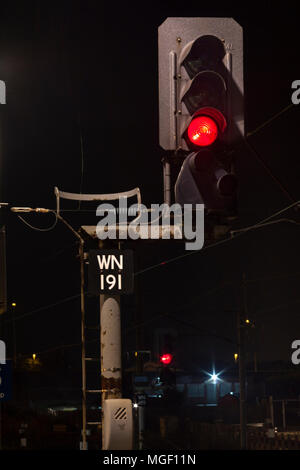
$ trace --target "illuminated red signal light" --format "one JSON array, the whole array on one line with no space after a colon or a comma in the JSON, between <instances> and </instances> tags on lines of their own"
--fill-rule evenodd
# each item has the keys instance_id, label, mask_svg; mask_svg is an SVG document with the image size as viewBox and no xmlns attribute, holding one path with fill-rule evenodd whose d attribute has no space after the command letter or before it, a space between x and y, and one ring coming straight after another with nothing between
<instances>
[{"instance_id":1,"label":"illuminated red signal light","mask_svg":"<svg viewBox=\"0 0 300 470\"><path fill-rule=\"evenodd\" d=\"M164 354L161 356L160 357L160 362L166 365L169 365L172 361L173 358L171 354L167 353L169 354Z\"/></svg>"},{"instance_id":2,"label":"illuminated red signal light","mask_svg":"<svg viewBox=\"0 0 300 470\"><path fill-rule=\"evenodd\" d=\"M194 145L202 147L211 145L218 137L218 127L216 123L213 119L208 116L198 115L190 122L187 132L188 137L191 143Z\"/></svg>"}]
</instances>

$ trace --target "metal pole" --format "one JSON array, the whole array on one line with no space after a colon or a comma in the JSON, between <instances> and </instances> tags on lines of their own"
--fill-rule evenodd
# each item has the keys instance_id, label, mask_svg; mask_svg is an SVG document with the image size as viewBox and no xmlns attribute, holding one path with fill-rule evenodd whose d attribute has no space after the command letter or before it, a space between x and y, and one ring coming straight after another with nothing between
<instances>
[{"instance_id":1,"label":"metal pole","mask_svg":"<svg viewBox=\"0 0 300 470\"><path fill-rule=\"evenodd\" d=\"M58 213L56 213L56 217L70 230L71 230L76 237L79 241L79 248L80 270L80 280L81 289L80 287L81 313L81 352L82 374L82 450L87 450L86 431L86 423L87 425L86 416L86 373L85 340L85 301L84 288L85 284L84 271L84 240L76 230Z\"/></svg>"},{"instance_id":2,"label":"metal pole","mask_svg":"<svg viewBox=\"0 0 300 470\"><path fill-rule=\"evenodd\" d=\"M138 410L139 428L139 450L143 449L144 438L145 420L145 412L146 398L143 394L139 396L138 406Z\"/></svg>"},{"instance_id":3,"label":"metal pole","mask_svg":"<svg viewBox=\"0 0 300 470\"><path fill-rule=\"evenodd\" d=\"M170 205L171 205L171 178L170 163L165 160L163 162L163 169L164 189L164 203Z\"/></svg>"},{"instance_id":4,"label":"metal pole","mask_svg":"<svg viewBox=\"0 0 300 470\"><path fill-rule=\"evenodd\" d=\"M283 427L283 431L286 431L286 419L285 404L285 400L282 400L282 413Z\"/></svg>"},{"instance_id":5,"label":"metal pole","mask_svg":"<svg viewBox=\"0 0 300 470\"><path fill-rule=\"evenodd\" d=\"M101 367L102 411L104 406L104 400L111 398L122 398L121 387L121 330L120 305L120 295L108 295L104 294L100 296L100 319ZM104 431L105 423L103 420L103 413L102 416L102 436L104 436Z\"/></svg>"},{"instance_id":6,"label":"metal pole","mask_svg":"<svg viewBox=\"0 0 300 470\"><path fill-rule=\"evenodd\" d=\"M84 239L80 235L59 213L49 209L44 209L40 208L34 209L26 207L15 207L10 209L15 212L30 212L32 211L44 213L51 212L55 212L56 217L74 234L79 241L80 274L81 278L81 295L80 293L81 301L81 340L82 370L82 449L87 451L86 432L86 370L85 343L85 314L84 277ZM14 356L16 356L16 343L14 340L15 346L15 352Z\"/></svg>"},{"instance_id":7,"label":"metal pole","mask_svg":"<svg viewBox=\"0 0 300 470\"><path fill-rule=\"evenodd\" d=\"M238 354L239 360L239 376L240 398L240 443L241 449L246 449L246 435L247 431L246 420L245 392L245 367L244 356L245 352L244 343L244 325L241 325L241 317L239 311L237 316L238 326L238 338L239 350Z\"/></svg>"},{"instance_id":8,"label":"metal pole","mask_svg":"<svg viewBox=\"0 0 300 470\"><path fill-rule=\"evenodd\" d=\"M0 452L2 449L2 401L0 401Z\"/></svg>"},{"instance_id":9,"label":"metal pole","mask_svg":"<svg viewBox=\"0 0 300 470\"><path fill-rule=\"evenodd\" d=\"M245 325L244 318L242 319L239 310L237 317L238 323L238 329L239 359L239 374L240 396L240 441L241 449L247 449L247 429L246 406L246 386L245 353ZM245 274L243 274L242 291L243 303L244 317L248 316L247 315L247 311L245 279Z\"/></svg>"},{"instance_id":10,"label":"metal pole","mask_svg":"<svg viewBox=\"0 0 300 470\"><path fill-rule=\"evenodd\" d=\"M13 342L13 363L15 368L16 368L17 356L16 336L16 332L15 315L15 305L13 305L11 306L12 318L12 324Z\"/></svg>"},{"instance_id":11,"label":"metal pole","mask_svg":"<svg viewBox=\"0 0 300 470\"><path fill-rule=\"evenodd\" d=\"M271 396L269 397L270 411L270 415L272 427L274 430L274 412L273 397Z\"/></svg>"},{"instance_id":12,"label":"metal pole","mask_svg":"<svg viewBox=\"0 0 300 470\"><path fill-rule=\"evenodd\" d=\"M81 283L81 351L82 373L82 450L87 450L86 431L86 373L85 350L85 309L84 286L84 242L80 239L79 250L80 263Z\"/></svg>"},{"instance_id":13,"label":"metal pole","mask_svg":"<svg viewBox=\"0 0 300 470\"><path fill-rule=\"evenodd\" d=\"M255 350L254 355L254 372L256 373L258 372L257 363L257 353Z\"/></svg>"}]
</instances>

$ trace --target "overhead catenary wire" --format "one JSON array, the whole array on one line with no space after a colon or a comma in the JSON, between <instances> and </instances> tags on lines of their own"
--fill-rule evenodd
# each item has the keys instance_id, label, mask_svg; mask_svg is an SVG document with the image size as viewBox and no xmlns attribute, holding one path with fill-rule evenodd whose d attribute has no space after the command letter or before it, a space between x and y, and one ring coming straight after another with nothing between
<instances>
[{"instance_id":1,"label":"overhead catenary wire","mask_svg":"<svg viewBox=\"0 0 300 470\"><path fill-rule=\"evenodd\" d=\"M196 251L191 251L175 257L168 260L162 261L151 266L143 269L133 274L135 276L139 275L163 265L165 265L183 258L205 251L206 249L215 247L225 243L249 231L269 225L267 222L278 215L279 215L296 206L300 206L300 201L297 201L257 223L247 227L230 231L230 237L223 239L211 244L204 247L200 250ZM57 222L57 216L55 222L51 228L45 229L39 229L30 225L22 217L18 216L23 222L31 228L35 230L39 230L44 231L52 230L55 226ZM299 223L292 219L288 219L284 218L272 222L272 224L281 223L285 222L288 223L292 223L299 226Z\"/></svg>"},{"instance_id":2,"label":"overhead catenary wire","mask_svg":"<svg viewBox=\"0 0 300 470\"><path fill-rule=\"evenodd\" d=\"M132 330L141 326L151 323L159 318L163 316L169 317L180 323L185 325L185 326L193 328L200 332L204 335L214 337L223 340L232 344L236 344L236 341L232 340L229 338L218 334L214 332L209 330L205 330L197 326L196 324L188 322L177 317L171 313L167 312L163 312L147 320L136 325L130 326L125 329L125 334ZM255 311L255 316L259 315L258 320L262 316L273 312L290 306L300 304L300 299L298 299L293 302L283 304L256 312ZM62 345L52 347L46 350L35 353L40 355L45 354L50 352L54 352L60 349L65 349L73 347L77 347L81 346L81 343L72 343L68 344ZM96 338L85 342L90 343L97 342L99 338ZM29 353L20 354L21 357L29 354ZM254 315L250 313L249 316L253 317ZM175 312L180 310L178 307Z\"/></svg>"},{"instance_id":3,"label":"overhead catenary wire","mask_svg":"<svg viewBox=\"0 0 300 470\"><path fill-rule=\"evenodd\" d=\"M246 135L247 138L252 136L265 127L278 117L285 113L287 111L293 108L295 109L295 107L293 103L291 103L285 107L274 115L272 116L252 131L248 132Z\"/></svg>"},{"instance_id":4,"label":"overhead catenary wire","mask_svg":"<svg viewBox=\"0 0 300 470\"><path fill-rule=\"evenodd\" d=\"M259 223L253 225L242 229L238 229L230 232L231 235L238 234L264 226L267 221L284 212L292 207L300 205L300 201L294 203L294 199L275 176L258 155L256 151L247 140L247 138L252 136L267 125L285 112L292 108L293 104L290 104L252 131L249 132L244 140L271 176L293 202L291 205L265 219ZM162 265L164 265L190 255L197 253L198 252L190 252L157 264L133 274L136 275L141 274ZM57 225L57 214L52 208L48 211L56 214L56 219L53 225L46 229L34 227L23 219L21 216L18 216L24 223L34 230L43 231L43 232L52 230ZM82 185L83 171L83 142L82 138L81 125L80 126L81 159L82 163L81 172L81 183ZM205 247L201 251L224 243L230 240L232 238L227 238ZM272 223L278 223L285 222L292 223L299 225L297 222L291 219L283 219ZM79 203L78 210L66 209L65 212L76 212L81 211ZM87 213L92 210L86 210ZM79 117L79 124L80 122L80 115Z\"/></svg>"},{"instance_id":5,"label":"overhead catenary wire","mask_svg":"<svg viewBox=\"0 0 300 470\"><path fill-rule=\"evenodd\" d=\"M296 221L289 219L280 219L275 221L268 222L273 218L300 203L300 201L298 201L258 223L251 226L236 230L230 232L231 236L230 238L224 239L216 243L204 247L204 250L210 248L221 245L241 234L271 224L285 222L293 223L299 225ZM81 295L78 294L61 300L44 307L39 308L33 311L15 318L20 319L41 311L58 305L77 298ZM191 252L157 264L135 273L136 276L144 272L159 266L167 264L187 256L198 253L199 252ZM163 315L171 317L178 321L196 329L201 330L202 334L207 334L218 337L223 340L232 341L227 338L217 335L211 332L205 331L198 327L175 317L168 313L162 314ZM43 228L35 227L27 222L27 221L20 216L18 216L20 220L33 230L44 232L54 229L57 223L57 215L55 221L49 228ZM41 354L64 348L71 347L80 346L80 343L76 344L72 344L59 346L37 354ZM270 122L286 110L284 110L251 133L246 136L248 137L252 135ZM82 171L81 176L80 193L82 189L83 167L82 138L81 134L81 141ZM277 306L272 309L265 310L257 313L271 312L284 307L286 306ZM293 199L280 183L281 188L286 192L291 200ZM278 181L271 172L271 174L278 184ZM255 280L249 280L246 282L254 282ZM80 211L80 200L78 209ZM289 105L286 109L290 109ZM55 210L51 212L55 214ZM299 300L293 303L298 303Z\"/></svg>"},{"instance_id":6,"label":"overhead catenary wire","mask_svg":"<svg viewBox=\"0 0 300 470\"><path fill-rule=\"evenodd\" d=\"M286 274L275 276L262 277L251 279L245 279L244 282L245 284L259 282L263 282L272 281L289 279L294 278L299 278L300 276L300 272L297 272L293 274Z\"/></svg>"},{"instance_id":7,"label":"overhead catenary wire","mask_svg":"<svg viewBox=\"0 0 300 470\"><path fill-rule=\"evenodd\" d=\"M209 248L219 246L240 236L243 234L248 232L253 229L260 228L264 223L286 211L295 206L300 204L300 200L278 211L254 225L247 227L238 230L236 235L226 238L205 247L200 250L196 251L192 251L167 260L148 267L134 273L134 277L156 268L170 263L192 255L198 254ZM80 293L75 295L71 296L54 303L37 309L31 312L27 312L27 313L21 316L16 317L16 320L24 317L52 307L76 298L80 297ZM249 279L247 282L251 282ZM215 288L211 290L215 291Z\"/></svg>"},{"instance_id":8,"label":"overhead catenary wire","mask_svg":"<svg viewBox=\"0 0 300 470\"><path fill-rule=\"evenodd\" d=\"M260 125L254 130L247 133L244 141L253 153L258 161L264 168L265 170L271 177L280 188L283 193L292 201L294 201L294 199L289 192L278 178L272 171L268 166L265 161L261 158L257 151L253 146L248 139L265 127L277 118L289 110L296 107L291 103Z\"/></svg>"},{"instance_id":9,"label":"overhead catenary wire","mask_svg":"<svg viewBox=\"0 0 300 470\"><path fill-rule=\"evenodd\" d=\"M251 314L252 317L257 317L258 320L266 315L268 315L272 313L277 310L285 309L288 307L294 306L300 303L300 299L297 299L292 302L290 302L283 304L277 305L273 307L260 310L256 311L256 312Z\"/></svg>"},{"instance_id":10,"label":"overhead catenary wire","mask_svg":"<svg viewBox=\"0 0 300 470\"><path fill-rule=\"evenodd\" d=\"M81 294L75 294L65 298L53 303L45 305L21 315L15 317L15 321L35 314L40 312L62 304L66 302L74 300L79 298ZM218 291L227 287L233 286L241 281L227 281L222 283L218 286L204 291L199 295L193 296L193 300L188 306L192 305L202 298L213 294ZM265 282L269 281L296 278L300 277L300 273L291 274L280 276L276 276L264 277L252 279L246 279L245 283ZM153 321L153 319L157 319L166 314L161 313L144 322L145 324L149 323ZM182 310L187 305L185 304L179 307L172 311L175 312ZM9 318L3 321L7 322L13 321ZM275 310L281 308L281 306L278 306L273 308ZM129 327L129 329L136 328L135 327ZM286 303L283 307L287 305ZM265 310L262 312L261 313L265 312Z\"/></svg>"},{"instance_id":11,"label":"overhead catenary wire","mask_svg":"<svg viewBox=\"0 0 300 470\"><path fill-rule=\"evenodd\" d=\"M76 294L71 296L70 296L53 303L49 304L46 305L20 315L16 316L14 320L16 321L32 315L40 312L57 306L72 300L79 298L81 294ZM12 319L6 319L3 321L7 322L12 321Z\"/></svg>"},{"instance_id":12,"label":"overhead catenary wire","mask_svg":"<svg viewBox=\"0 0 300 470\"><path fill-rule=\"evenodd\" d=\"M213 248L224 244L252 230L263 227L266 222L279 215L296 206L300 205L300 201L298 201L278 211L257 223L247 227L230 232L231 236L211 244L204 247L200 250L196 251L191 251L177 256L148 267L141 270L133 274L136 276L156 268L160 266L168 264L193 255L201 253L210 248ZM288 219L280 219L273 223L279 223L286 222ZM293 222L297 223L296 221L292 221Z\"/></svg>"},{"instance_id":13,"label":"overhead catenary wire","mask_svg":"<svg viewBox=\"0 0 300 470\"><path fill-rule=\"evenodd\" d=\"M259 222L248 227L242 228L243 229L232 230L230 233L232 234L244 232L254 229L258 227L264 226L268 221L297 206L300 206L300 200L295 202L294 202L288 206L274 213L266 218L265 218ZM283 219L283 221L293 222L297 223L296 221L289 219ZM281 222L282 219L279 219L278 222Z\"/></svg>"},{"instance_id":14,"label":"overhead catenary wire","mask_svg":"<svg viewBox=\"0 0 300 470\"><path fill-rule=\"evenodd\" d=\"M258 153L257 151L250 142L246 139L244 139L245 142L255 156L258 161L273 180L280 188L281 190L287 197L290 201L295 201L295 199L290 193L279 179L272 171L268 166L266 163Z\"/></svg>"},{"instance_id":15,"label":"overhead catenary wire","mask_svg":"<svg viewBox=\"0 0 300 470\"><path fill-rule=\"evenodd\" d=\"M201 252L209 248L212 248L223 244L242 234L254 229L269 225L267 222L271 219L282 213L295 205L299 205L299 201L294 203L288 207L274 214L260 222L251 226L229 232L232 236L209 245L200 250ZM133 274L136 276L145 272L156 268L156 267L168 264L172 262L191 255L200 253L196 251L187 253L156 264ZM289 105L257 128L253 131L247 134L249 138L276 118L292 107L293 106ZM46 232L54 229L57 223L57 215L54 223L49 228L43 228L35 227L27 222L27 221L20 216L18 216L20 220L32 229L37 231ZM82 189L83 169L83 147L82 134L80 129L81 157L81 174L80 193ZM294 200L277 179L261 160L259 156L260 163L263 163L266 168L276 182L280 184L282 190L288 195L291 200ZM282 219L271 222L272 224L286 222L293 223L299 225L296 221L289 219ZM45 307L46 308L65 302L73 298L79 297L80 294L76 295ZM37 312L45 308L41 307L41 308L18 317L18 319ZM250 146L258 158L257 152ZM80 200L78 209L80 211ZM55 211L50 211L55 214Z\"/></svg>"}]
</instances>

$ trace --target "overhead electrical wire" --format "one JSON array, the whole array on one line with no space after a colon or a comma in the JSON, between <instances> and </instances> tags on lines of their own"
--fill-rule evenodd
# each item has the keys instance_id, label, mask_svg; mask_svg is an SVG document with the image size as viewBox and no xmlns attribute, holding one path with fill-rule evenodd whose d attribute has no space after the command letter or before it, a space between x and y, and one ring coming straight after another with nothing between
<instances>
[{"instance_id":1,"label":"overhead electrical wire","mask_svg":"<svg viewBox=\"0 0 300 470\"><path fill-rule=\"evenodd\" d=\"M133 274L136 276L143 273L151 270L160 266L168 264L184 258L190 256L201 253L210 248L213 248L221 245L239 237L245 233L255 229L263 227L265 224L267 222L278 215L296 206L300 205L300 201L297 201L281 210L264 219L257 223L247 227L240 229L235 230L230 232L231 236L227 238L218 241L218 242L208 245L197 251L191 251L177 256L148 267L141 270ZM280 219L277 221L272 222L275 223L280 223L288 221L293 222L297 224L297 222L289 219Z\"/></svg>"},{"instance_id":2,"label":"overhead electrical wire","mask_svg":"<svg viewBox=\"0 0 300 470\"><path fill-rule=\"evenodd\" d=\"M264 219L260 222L245 228L235 230L230 232L231 236L209 245L198 251L192 251L184 254L156 264L135 273L133 274L136 276L160 266L168 264L175 261L192 255L214 247L219 246L227 242L236 238L249 231L269 225L267 222L278 215L279 215L293 207L300 205L300 201L291 203L291 205L283 209ZM246 144L249 146L263 166L280 187L283 192L288 196L290 200L295 201L282 184L267 166L249 142L245 139ZM17 320L34 314L40 311L45 310L63 303L80 297L80 294L76 294L49 305L36 309L33 311L26 313L15 318ZM253 131L248 133L246 137L250 137L263 128L283 113L292 108L292 105L289 105L259 126ZM35 227L27 222L24 218L18 215L18 218L30 228L37 231L46 232L54 229L58 220L55 210L49 211L55 214L55 222L50 227L44 228ZM81 159L81 170L80 193L82 192L84 166L83 143L81 128L80 125L80 137ZM299 226L299 223L291 219L280 219L272 222L272 224L286 222L293 223ZM86 210L84 211L80 209L80 202L77 210L64 210L64 212L90 212L93 210ZM66 345L61 347L67 347L76 346L76 344L71 345ZM254 282L257 280L246 280L246 282ZM279 305L276 309L281 308Z\"/></svg>"},{"instance_id":3,"label":"overhead electrical wire","mask_svg":"<svg viewBox=\"0 0 300 470\"><path fill-rule=\"evenodd\" d=\"M134 273L134 276L136 276L156 268L170 263L189 256L201 253L206 249L211 248L222 245L227 242L235 239L243 234L248 232L253 229L260 228L265 222L299 204L300 204L300 200L299 202L294 203L264 219L258 223L251 226L240 229L237 231L238 233L232 237L229 237L207 246L197 251L192 251L153 265ZM80 294L77 294L70 297L68 297L57 302L37 309L31 312L25 314L16 318L16 320L24 317L52 307L76 298L80 297ZM221 287L211 289L215 291L216 289L223 288L223 286L219 286ZM283 221L280 218L278 222ZM249 280L245 282L252 282Z\"/></svg>"},{"instance_id":4,"label":"overhead electrical wire","mask_svg":"<svg viewBox=\"0 0 300 470\"><path fill-rule=\"evenodd\" d=\"M270 118L256 128L252 131L248 132L246 135L247 138L252 136L255 134L270 123L278 117L287 111L293 108L295 109L295 108L294 104L291 103L288 105L280 111L278 112Z\"/></svg>"},{"instance_id":5,"label":"overhead electrical wire","mask_svg":"<svg viewBox=\"0 0 300 470\"><path fill-rule=\"evenodd\" d=\"M274 120L289 110L296 107L291 103L267 120L262 124L252 131L248 132L244 140L246 144L254 154L259 163L263 166L265 170L271 177L285 194L291 201L295 201L295 200L279 179L274 174L263 159L260 156L257 151L249 141L248 138L251 137L259 131L269 124Z\"/></svg>"}]
</instances>

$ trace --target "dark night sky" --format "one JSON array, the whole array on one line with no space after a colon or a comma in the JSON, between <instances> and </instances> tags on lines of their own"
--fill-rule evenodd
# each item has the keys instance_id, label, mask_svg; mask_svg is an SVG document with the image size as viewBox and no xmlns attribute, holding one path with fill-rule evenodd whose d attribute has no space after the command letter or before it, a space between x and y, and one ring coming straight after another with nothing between
<instances>
[{"instance_id":1,"label":"dark night sky","mask_svg":"<svg viewBox=\"0 0 300 470\"><path fill-rule=\"evenodd\" d=\"M84 152L83 192L92 193L118 192L140 186L144 204L162 201L162 151L158 144L157 27L169 16L226 16L235 18L244 27L245 61L244 77L246 129L250 132L291 103L291 82L300 78L299 61L299 12L292 3L285 2L284 11L275 8L273 2L226 2L226 7L203 8L199 2L191 2L182 9L180 2L134 3L112 4L111 8L93 1L21 2L13 1L2 7L0 26L0 79L6 80L7 104L5 108L3 158L4 199L15 205L54 207L53 187L79 193L81 179L80 120ZM300 338L299 255L299 227L291 224L279 224L252 232L219 247L200 252L141 274L138 278L142 318L147 321L156 315L166 312L177 315L178 320L154 320L149 324L153 328L168 325L180 327L182 358L186 359L193 353L197 361L214 358L231 361L234 346L208 336L197 336L197 330L180 324L181 320L236 340L235 313L238 303L237 284L224 287L225 282L238 282L245 271L247 278L257 281L249 283L247 295L249 314L256 322L258 359L263 360L289 359L291 341ZM33 232L13 215L8 213L7 221L9 297L18 303L17 316L79 293L79 274L73 236L60 226L47 233ZM248 139L252 146L289 192L294 201L299 200L299 104ZM29 353L80 341L79 300L65 303L17 321L18 352ZM265 170L249 148L245 148L238 163L240 183L240 217L235 227L248 226L289 205L291 201ZM157 247L153 244L138 248L138 271L184 252L183 245ZM132 326L135 320L137 300L133 297L125 299L122 313L124 328ZM44 227L53 222L50 216L32 216L25 218L33 224ZM77 214L68 214L68 220L77 227L83 223ZM152 330L146 326L144 347L150 347ZM299 220L299 214L290 210L285 216ZM219 289L210 295L201 295L214 288ZM281 280L268 279L283 276Z\"/></svg>"}]
</instances>

